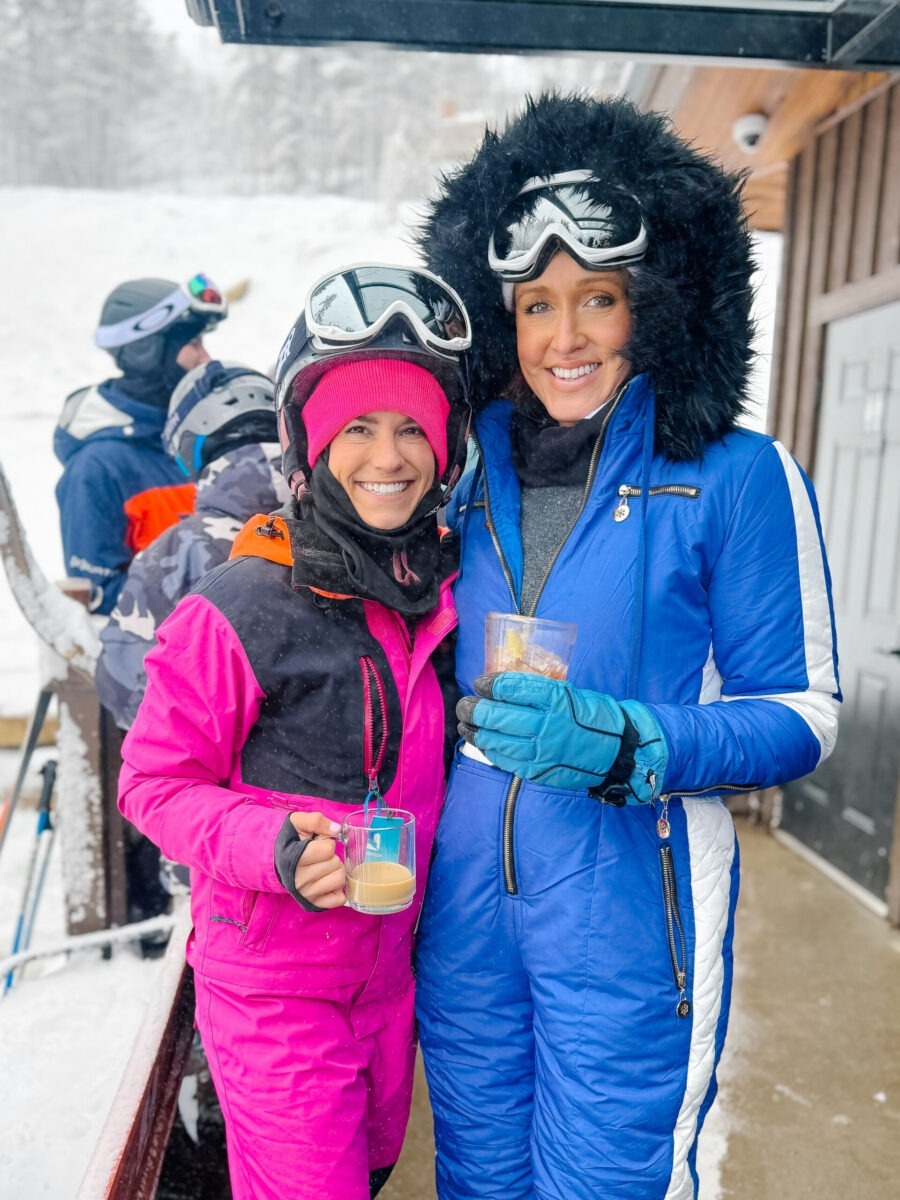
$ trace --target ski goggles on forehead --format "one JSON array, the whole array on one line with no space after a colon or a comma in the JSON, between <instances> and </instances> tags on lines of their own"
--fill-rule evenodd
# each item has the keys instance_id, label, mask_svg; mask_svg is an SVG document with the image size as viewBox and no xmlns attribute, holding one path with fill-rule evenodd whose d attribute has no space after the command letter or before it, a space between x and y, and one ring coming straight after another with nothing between
<instances>
[{"instance_id":1,"label":"ski goggles on forehead","mask_svg":"<svg viewBox=\"0 0 900 1200\"><path fill-rule=\"evenodd\" d=\"M490 239L488 251L489 266L504 283L512 284L533 279L542 274L553 254L564 248L587 270L613 269L639 261L645 254L648 242L639 202L629 193L605 186L588 171L578 170L529 180L498 218Z\"/></svg>"},{"instance_id":2,"label":"ski goggles on forehead","mask_svg":"<svg viewBox=\"0 0 900 1200\"><path fill-rule=\"evenodd\" d=\"M313 287L306 300L305 313L308 335L323 348L362 348L371 342L394 320L400 321L423 348L452 359L471 346L471 332L467 313L458 295L438 277L421 268L406 268L368 264L344 269L326 276Z\"/></svg>"}]
</instances>

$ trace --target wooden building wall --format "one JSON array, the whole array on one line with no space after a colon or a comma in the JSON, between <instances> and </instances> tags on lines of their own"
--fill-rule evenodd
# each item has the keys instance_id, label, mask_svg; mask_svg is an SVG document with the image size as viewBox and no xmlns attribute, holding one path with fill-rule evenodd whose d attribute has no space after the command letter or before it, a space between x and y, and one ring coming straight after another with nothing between
<instances>
[{"instance_id":1,"label":"wooden building wall","mask_svg":"<svg viewBox=\"0 0 900 1200\"><path fill-rule=\"evenodd\" d=\"M781 302L781 313L772 368L768 424L770 432L779 438L809 472L813 474L825 331L827 323L900 298L900 80L895 76L856 103L825 121L790 166Z\"/></svg>"}]
</instances>

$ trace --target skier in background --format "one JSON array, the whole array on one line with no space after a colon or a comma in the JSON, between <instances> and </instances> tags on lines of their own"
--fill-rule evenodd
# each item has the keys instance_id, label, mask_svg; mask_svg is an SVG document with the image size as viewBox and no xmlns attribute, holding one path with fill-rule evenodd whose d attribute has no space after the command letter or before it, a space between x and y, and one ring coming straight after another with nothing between
<instances>
[{"instance_id":1,"label":"skier in background","mask_svg":"<svg viewBox=\"0 0 900 1200\"><path fill-rule=\"evenodd\" d=\"M211 361L190 371L173 391L161 444L183 475L197 486L196 511L166 530L133 560L109 621L101 633L102 649L95 680L101 701L123 730L131 726L146 685L143 657L155 645L157 627L206 572L228 559L234 537L253 513L267 513L287 502L291 495L281 473L281 454L274 405L274 386L269 378L247 366Z\"/></svg>"},{"instance_id":2,"label":"skier in background","mask_svg":"<svg viewBox=\"0 0 900 1200\"><path fill-rule=\"evenodd\" d=\"M163 448L160 439L172 391L186 372L210 360L201 337L227 315L226 299L205 275L197 274L184 286L168 280L147 278L121 283L105 299L94 343L109 352L123 375L76 391L67 398L54 438L54 451L64 466L57 490L66 573L91 582L90 610L104 615L112 612L133 555L194 505L194 490Z\"/></svg>"}]
</instances>

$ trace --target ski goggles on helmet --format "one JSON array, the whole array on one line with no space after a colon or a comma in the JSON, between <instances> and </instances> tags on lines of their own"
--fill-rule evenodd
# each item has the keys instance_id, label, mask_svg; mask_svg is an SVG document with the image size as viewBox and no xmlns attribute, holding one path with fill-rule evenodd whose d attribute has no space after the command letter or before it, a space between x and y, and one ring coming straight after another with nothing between
<instances>
[{"instance_id":1,"label":"ski goggles on helmet","mask_svg":"<svg viewBox=\"0 0 900 1200\"><path fill-rule=\"evenodd\" d=\"M577 170L528 180L513 200L498 217L488 247L488 264L506 285L538 278L557 249L564 249L587 270L615 269L643 259L648 242L639 202L626 192L604 185L587 170Z\"/></svg>"},{"instance_id":2,"label":"ski goggles on helmet","mask_svg":"<svg viewBox=\"0 0 900 1200\"><path fill-rule=\"evenodd\" d=\"M110 325L100 325L94 335L94 344L103 349L116 349L161 332L183 318L193 316L200 319L203 328L213 325L227 315L227 302L219 290L206 275L197 273L184 285L178 287L144 311Z\"/></svg>"},{"instance_id":3,"label":"ski goggles on helmet","mask_svg":"<svg viewBox=\"0 0 900 1200\"><path fill-rule=\"evenodd\" d=\"M185 289L190 297L190 310L197 313L216 313L223 316L227 309L227 303L216 285L204 273L197 273L185 284Z\"/></svg>"},{"instance_id":4,"label":"ski goggles on helmet","mask_svg":"<svg viewBox=\"0 0 900 1200\"><path fill-rule=\"evenodd\" d=\"M347 268L328 275L315 284L308 295L305 307L307 331L313 345L324 350L363 348L375 340L392 321L399 321L424 349L438 356L454 359L471 346L471 332L467 313L458 295L444 282L426 269L367 264Z\"/></svg>"}]
</instances>

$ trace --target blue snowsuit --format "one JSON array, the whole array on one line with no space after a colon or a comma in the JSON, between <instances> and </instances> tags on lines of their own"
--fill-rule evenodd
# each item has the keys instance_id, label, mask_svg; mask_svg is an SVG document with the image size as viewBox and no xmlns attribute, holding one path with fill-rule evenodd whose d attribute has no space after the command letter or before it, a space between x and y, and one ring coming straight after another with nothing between
<instances>
[{"instance_id":1,"label":"blue snowsuit","mask_svg":"<svg viewBox=\"0 0 900 1200\"><path fill-rule=\"evenodd\" d=\"M104 615L112 612L134 553L150 540L134 527L147 517L171 506L171 497L185 493L185 475L163 449L160 437L167 415L166 409L137 401L112 380L69 395L54 435L54 452L65 467L56 489L66 570L69 575L88 578L92 585L91 609ZM178 519L175 510L167 515L162 527ZM145 504L140 501L142 493L147 493ZM131 501L132 516L125 508Z\"/></svg>"},{"instance_id":2,"label":"blue snowsuit","mask_svg":"<svg viewBox=\"0 0 900 1200\"><path fill-rule=\"evenodd\" d=\"M579 630L568 678L572 686L639 700L649 708L664 733L670 757L658 803L612 808L579 791L543 787L498 770L470 746L457 752L429 879L418 949L418 1019L435 1119L438 1195L447 1200L685 1200L696 1195L696 1138L715 1093L715 1070L725 1036L732 980L732 926L738 888L738 856L732 821L720 799L730 792L766 787L811 772L835 741L839 698L830 587L812 486L784 448L768 436L738 430L707 446L701 461L673 462L653 452L654 393L648 376L638 376L617 403L582 504L534 605L534 615L576 622ZM458 488L449 522L462 533L462 567L455 594L460 617L456 675L463 695L483 669L485 613L518 610L523 568L519 483L511 459L509 402L500 399L477 416L477 436L484 466Z\"/></svg>"}]
</instances>

